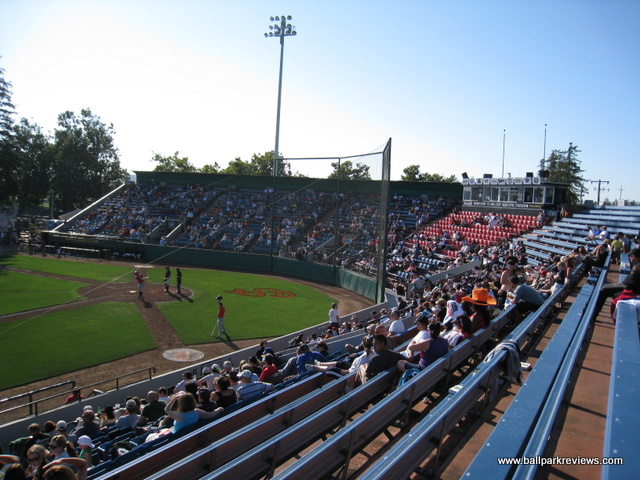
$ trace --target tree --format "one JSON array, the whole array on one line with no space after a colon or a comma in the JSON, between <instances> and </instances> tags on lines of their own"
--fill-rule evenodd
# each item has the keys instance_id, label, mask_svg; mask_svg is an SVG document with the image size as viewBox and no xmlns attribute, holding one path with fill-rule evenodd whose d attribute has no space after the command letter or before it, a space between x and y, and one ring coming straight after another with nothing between
<instances>
[{"instance_id":1,"label":"tree","mask_svg":"<svg viewBox=\"0 0 640 480\"><path fill-rule=\"evenodd\" d=\"M197 172L199 169L190 163L188 157L179 157L179 152L177 151L171 156L163 156L157 153L154 153L151 161L157 163L157 164L153 171L156 172L173 172L186 173Z\"/></svg>"},{"instance_id":2,"label":"tree","mask_svg":"<svg viewBox=\"0 0 640 480\"><path fill-rule=\"evenodd\" d=\"M4 75L4 69L0 67L0 201L4 201L8 200L17 193L17 189L16 168L18 163L12 144L12 135L13 115L15 114L14 107L11 101L12 87L11 83L5 80Z\"/></svg>"},{"instance_id":3,"label":"tree","mask_svg":"<svg viewBox=\"0 0 640 480\"><path fill-rule=\"evenodd\" d=\"M370 168L368 165L357 163L355 166L351 160L346 160L341 162L334 162L330 165L335 169L328 177L329 179L352 180L372 180L369 172Z\"/></svg>"},{"instance_id":4,"label":"tree","mask_svg":"<svg viewBox=\"0 0 640 480\"><path fill-rule=\"evenodd\" d=\"M55 150L50 137L42 132L41 128L36 124L30 124L28 120L24 118L14 127L13 141L14 151L18 161L17 175L18 189L17 199L19 204L25 206L39 206L45 197L49 195L51 188L52 169L54 164Z\"/></svg>"},{"instance_id":5,"label":"tree","mask_svg":"<svg viewBox=\"0 0 640 480\"><path fill-rule=\"evenodd\" d=\"M11 101L12 89L12 84L4 79L4 69L0 67L0 141L4 141L6 139L11 137L13 121L12 117L15 113L15 108Z\"/></svg>"},{"instance_id":6,"label":"tree","mask_svg":"<svg viewBox=\"0 0 640 480\"><path fill-rule=\"evenodd\" d=\"M253 154L251 161L244 161L239 157L237 157L221 172L226 174L249 175L258 175L273 176L273 150L262 154ZM283 157L278 157L278 176L291 176L290 165L284 161Z\"/></svg>"},{"instance_id":7,"label":"tree","mask_svg":"<svg viewBox=\"0 0 640 480\"><path fill-rule=\"evenodd\" d=\"M213 165L209 164L204 165L200 170L201 173L207 173L211 174L220 173L221 170L217 162L216 163L215 161Z\"/></svg>"},{"instance_id":8,"label":"tree","mask_svg":"<svg viewBox=\"0 0 640 480\"><path fill-rule=\"evenodd\" d=\"M577 157L580 150L570 142L568 150L559 150L555 149L549 154L549 158L541 160L540 164L541 170L549 170L549 181L562 183L566 183L570 185L567 198L568 203L574 204L578 202L584 187L585 179L580 175L583 171L580 167L581 162Z\"/></svg>"},{"instance_id":9,"label":"tree","mask_svg":"<svg viewBox=\"0 0 640 480\"><path fill-rule=\"evenodd\" d=\"M448 177L446 177L440 174L421 173L419 165L411 165L403 169L403 174L400 179L403 181L434 182L455 183L459 183L454 174Z\"/></svg>"},{"instance_id":10,"label":"tree","mask_svg":"<svg viewBox=\"0 0 640 480\"><path fill-rule=\"evenodd\" d=\"M105 125L99 117L92 114L91 109L82 109L79 117L69 111L63 113L58 116L58 128L54 131L55 147L55 155L52 172L52 186L55 197L55 204L59 209L68 210L86 206L87 202L94 201L100 198L126 179L126 172L120 167L118 151L113 142L114 129L112 125Z\"/></svg>"}]
</instances>

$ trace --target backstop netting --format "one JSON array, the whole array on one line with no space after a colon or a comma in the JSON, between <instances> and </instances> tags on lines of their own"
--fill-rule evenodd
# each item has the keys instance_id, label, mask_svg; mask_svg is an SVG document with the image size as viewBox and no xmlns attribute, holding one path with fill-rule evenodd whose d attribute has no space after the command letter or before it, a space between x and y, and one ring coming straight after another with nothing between
<instances>
[{"instance_id":1,"label":"backstop netting","mask_svg":"<svg viewBox=\"0 0 640 480\"><path fill-rule=\"evenodd\" d=\"M391 149L391 138L386 144L370 153L344 157L304 158L283 158L279 167L282 171L274 179L273 189L274 193L273 207L270 213L272 229L270 255L295 258L300 261L307 261L330 265L336 268L350 270L376 280L378 301L384 301L385 274ZM290 188L293 180L299 181L306 178L294 189Z\"/></svg>"}]
</instances>

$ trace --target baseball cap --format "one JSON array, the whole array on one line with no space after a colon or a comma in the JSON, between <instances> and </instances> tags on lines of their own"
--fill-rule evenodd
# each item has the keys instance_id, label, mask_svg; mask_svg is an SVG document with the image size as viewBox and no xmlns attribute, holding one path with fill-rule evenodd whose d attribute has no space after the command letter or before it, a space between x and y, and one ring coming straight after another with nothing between
<instances>
[{"instance_id":1,"label":"baseball cap","mask_svg":"<svg viewBox=\"0 0 640 480\"><path fill-rule=\"evenodd\" d=\"M240 377L245 378L252 378L253 374L250 370L244 370L240 373Z\"/></svg>"}]
</instances>

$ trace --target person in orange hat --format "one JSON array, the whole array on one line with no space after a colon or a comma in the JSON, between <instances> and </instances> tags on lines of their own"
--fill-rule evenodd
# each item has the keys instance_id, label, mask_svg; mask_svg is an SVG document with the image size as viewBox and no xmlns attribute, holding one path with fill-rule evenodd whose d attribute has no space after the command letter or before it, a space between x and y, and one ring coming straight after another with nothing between
<instances>
[{"instance_id":1,"label":"person in orange hat","mask_svg":"<svg viewBox=\"0 0 640 480\"><path fill-rule=\"evenodd\" d=\"M477 288L472 291L471 297L466 296L462 298L462 302L467 302L471 304L475 313L471 317L473 333L485 327L490 323L492 316L488 308L490 306L494 306L498 303L493 296L489 294L489 290L485 288Z\"/></svg>"}]
</instances>

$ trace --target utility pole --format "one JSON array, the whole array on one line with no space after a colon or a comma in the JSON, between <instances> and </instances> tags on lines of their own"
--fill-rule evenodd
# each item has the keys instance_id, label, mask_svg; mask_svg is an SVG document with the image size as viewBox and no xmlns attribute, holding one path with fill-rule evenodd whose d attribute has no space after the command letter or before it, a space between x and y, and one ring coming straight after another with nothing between
<instances>
[{"instance_id":1,"label":"utility pole","mask_svg":"<svg viewBox=\"0 0 640 480\"><path fill-rule=\"evenodd\" d=\"M591 183L596 183L598 184L597 191L597 204L600 205L600 196L601 190L605 190L602 186L603 183L609 184L610 182L611 181L597 180L586 180Z\"/></svg>"},{"instance_id":2,"label":"utility pole","mask_svg":"<svg viewBox=\"0 0 640 480\"><path fill-rule=\"evenodd\" d=\"M583 204L583 197L587 192L588 194L588 189L581 184L580 185L580 204Z\"/></svg>"},{"instance_id":3,"label":"utility pole","mask_svg":"<svg viewBox=\"0 0 640 480\"><path fill-rule=\"evenodd\" d=\"M624 190L622 186L621 186L619 190L620 192L619 200L622 200L622 194L623 190Z\"/></svg>"}]
</instances>

